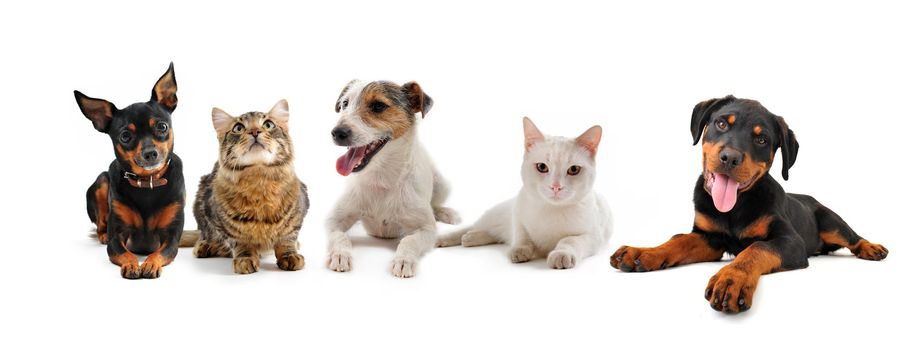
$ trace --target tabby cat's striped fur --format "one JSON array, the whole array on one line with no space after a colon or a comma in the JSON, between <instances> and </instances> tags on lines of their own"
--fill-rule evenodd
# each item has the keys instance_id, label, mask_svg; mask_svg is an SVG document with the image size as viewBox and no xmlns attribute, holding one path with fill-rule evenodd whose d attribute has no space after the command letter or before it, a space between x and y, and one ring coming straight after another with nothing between
<instances>
[{"instance_id":1,"label":"tabby cat's striped fur","mask_svg":"<svg viewBox=\"0 0 918 350\"><path fill-rule=\"evenodd\" d=\"M244 274L258 272L260 251L273 250L279 267L284 270L298 270L304 267L304 257L297 252L298 246L297 237L309 205L306 186L297 179L293 165L293 148L288 133L288 119L287 102L281 99L269 113L250 112L234 118L216 107L213 111L213 121L220 145L219 159L211 173L202 177L194 206L194 214L199 226L201 237L195 245L193 253L197 257L233 257L234 272Z\"/></svg>"}]
</instances>

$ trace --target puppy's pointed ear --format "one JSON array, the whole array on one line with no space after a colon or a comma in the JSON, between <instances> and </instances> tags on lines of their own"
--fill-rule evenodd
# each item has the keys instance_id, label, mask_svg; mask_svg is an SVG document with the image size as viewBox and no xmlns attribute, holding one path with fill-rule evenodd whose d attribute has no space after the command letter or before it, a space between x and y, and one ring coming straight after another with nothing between
<instances>
[{"instance_id":1,"label":"puppy's pointed ear","mask_svg":"<svg viewBox=\"0 0 918 350\"><path fill-rule=\"evenodd\" d=\"M111 122L114 113L117 109L113 104L105 100L92 98L87 96L76 90L74 90L74 96L82 113L92 122L95 129L100 132L106 132Z\"/></svg>"},{"instance_id":2,"label":"puppy's pointed ear","mask_svg":"<svg viewBox=\"0 0 918 350\"><path fill-rule=\"evenodd\" d=\"M602 134L602 129L599 125L595 125L586 131L576 139L576 143L580 146L586 149L590 152L591 157L595 157L598 150L598 146L600 142Z\"/></svg>"},{"instance_id":3,"label":"puppy's pointed ear","mask_svg":"<svg viewBox=\"0 0 918 350\"><path fill-rule=\"evenodd\" d=\"M224 111L218 108L214 107L212 110L212 119L214 128L217 133L218 138L222 138L230 129L234 123L234 117L230 115Z\"/></svg>"},{"instance_id":4,"label":"puppy's pointed ear","mask_svg":"<svg viewBox=\"0 0 918 350\"><path fill-rule=\"evenodd\" d=\"M412 81L405 84L402 87L408 96L409 100L409 107L412 113L420 112L423 119L428 111L431 109L433 102L429 95L426 94L416 82Z\"/></svg>"},{"instance_id":5,"label":"puppy's pointed ear","mask_svg":"<svg viewBox=\"0 0 918 350\"><path fill-rule=\"evenodd\" d=\"M336 100L335 108L335 112L338 113L344 107L342 104L344 96L351 88L351 87L359 81L358 79L353 79L344 87L339 95L337 102Z\"/></svg>"},{"instance_id":6,"label":"puppy's pointed ear","mask_svg":"<svg viewBox=\"0 0 918 350\"><path fill-rule=\"evenodd\" d=\"M523 125L525 141L525 146L526 152L529 152L534 145L540 142L544 141L544 136L531 120L527 117L523 117Z\"/></svg>"},{"instance_id":7,"label":"puppy's pointed ear","mask_svg":"<svg viewBox=\"0 0 918 350\"><path fill-rule=\"evenodd\" d=\"M705 127L710 120L711 114L726 103L736 100L733 95L729 95L723 98L716 98L701 102L694 106L691 123L691 130L693 138L693 145L697 144L703 133Z\"/></svg>"},{"instance_id":8,"label":"puppy's pointed ear","mask_svg":"<svg viewBox=\"0 0 918 350\"><path fill-rule=\"evenodd\" d=\"M177 106L177 98L176 94L177 90L177 86L175 78L173 63L170 62L169 68L159 79L153 87L151 99L152 102L157 102L167 109L170 113L174 111Z\"/></svg>"},{"instance_id":9,"label":"puppy's pointed ear","mask_svg":"<svg viewBox=\"0 0 918 350\"><path fill-rule=\"evenodd\" d=\"M273 118L279 123L286 129L289 118L289 112L287 100L283 99L276 103L268 113L269 116Z\"/></svg>"},{"instance_id":10,"label":"puppy's pointed ear","mask_svg":"<svg viewBox=\"0 0 918 350\"><path fill-rule=\"evenodd\" d=\"M778 131L781 138L780 145L782 156L782 176L785 180L789 180L789 170L795 162L799 148L799 145L794 133L787 125L783 117L778 116L776 119Z\"/></svg>"}]
</instances>

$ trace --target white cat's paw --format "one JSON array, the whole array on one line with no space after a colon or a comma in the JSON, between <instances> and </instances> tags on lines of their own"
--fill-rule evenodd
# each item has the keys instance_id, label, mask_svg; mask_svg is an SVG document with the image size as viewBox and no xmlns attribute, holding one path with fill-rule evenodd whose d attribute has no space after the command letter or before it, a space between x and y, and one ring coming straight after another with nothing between
<instances>
[{"instance_id":1,"label":"white cat's paw","mask_svg":"<svg viewBox=\"0 0 918 350\"><path fill-rule=\"evenodd\" d=\"M454 210L450 208L444 207L436 207L433 208L436 221L448 224L455 225L459 224L461 222L461 218L459 214Z\"/></svg>"},{"instance_id":2,"label":"white cat's paw","mask_svg":"<svg viewBox=\"0 0 918 350\"><path fill-rule=\"evenodd\" d=\"M524 246L519 246L511 247L510 254L511 261L514 263L524 263L530 261L534 256L534 248L528 244Z\"/></svg>"},{"instance_id":3,"label":"white cat's paw","mask_svg":"<svg viewBox=\"0 0 918 350\"><path fill-rule=\"evenodd\" d=\"M391 271L394 276L402 278L407 278L414 277L416 272L417 264L417 260L412 258L404 257L397 257L392 260L391 266Z\"/></svg>"},{"instance_id":4,"label":"white cat's paw","mask_svg":"<svg viewBox=\"0 0 918 350\"><path fill-rule=\"evenodd\" d=\"M571 252L560 250L555 250L550 252L547 258L548 265L554 269L567 269L574 268L577 262L577 256Z\"/></svg>"},{"instance_id":5,"label":"white cat's paw","mask_svg":"<svg viewBox=\"0 0 918 350\"><path fill-rule=\"evenodd\" d=\"M326 262L327 268L333 271L340 272L347 272L351 270L352 266L352 257L349 251L336 251L330 253Z\"/></svg>"}]
</instances>

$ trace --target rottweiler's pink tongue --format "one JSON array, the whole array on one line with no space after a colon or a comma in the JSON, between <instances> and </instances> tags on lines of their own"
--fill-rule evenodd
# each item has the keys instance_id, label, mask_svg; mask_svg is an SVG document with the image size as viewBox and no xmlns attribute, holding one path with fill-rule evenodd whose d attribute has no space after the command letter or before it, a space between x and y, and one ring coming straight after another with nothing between
<instances>
[{"instance_id":1,"label":"rottweiler's pink tongue","mask_svg":"<svg viewBox=\"0 0 918 350\"><path fill-rule=\"evenodd\" d=\"M365 153L365 146L362 147L350 148L349 147L346 153L337 160L336 164L336 168L338 173L343 176L347 176L352 172L356 165L360 163L364 157Z\"/></svg>"},{"instance_id":2,"label":"rottweiler's pink tongue","mask_svg":"<svg viewBox=\"0 0 918 350\"><path fill-rule=\"evenodd\" d=\"M739 184L728 176L721 174L714 174L715 177L712 185L711 194L715 207L721 212L730 212L736 203L737 197L737 190Z\"/></svg>"}]
</instances>

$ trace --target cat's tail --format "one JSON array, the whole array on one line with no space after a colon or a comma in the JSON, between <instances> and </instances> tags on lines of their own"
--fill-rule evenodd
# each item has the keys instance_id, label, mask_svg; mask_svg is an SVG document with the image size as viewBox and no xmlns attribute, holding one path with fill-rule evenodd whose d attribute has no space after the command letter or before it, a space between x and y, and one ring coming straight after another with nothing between
<instances>
[{"instance_id":1,"label":"cat's tail","mask_svg":"<svg viewBox=\"0 0 918 350\"><path fill-rule=\"evenodd\" d=\"M201 234L200 230L187 230L182 232L181 239L180 237L179 247L193 247L200 238Z\"/></svg>"}]
</instances>

